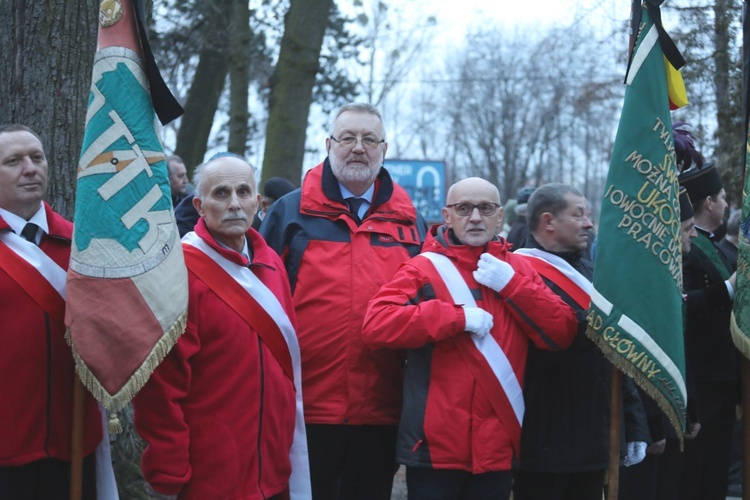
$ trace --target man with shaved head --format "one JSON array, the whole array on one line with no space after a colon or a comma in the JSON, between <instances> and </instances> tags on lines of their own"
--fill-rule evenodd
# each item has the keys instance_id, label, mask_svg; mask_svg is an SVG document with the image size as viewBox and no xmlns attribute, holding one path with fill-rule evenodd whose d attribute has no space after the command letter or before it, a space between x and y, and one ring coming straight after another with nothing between
<instances>
[{"instance_id":1,"label":"man with shaved head","mask_svg":"<svg viewBox=\"0 0 750 500\"><path fill-rule=\"evenodd\" d=\"M299 347L296 338L296 321L286 272L279 257L250 226L260 201L252 167L237 155L221 154L202 166L193 203L200 216L194 230L182 238L189 275L189 299L186 331L134 400L136 428L147 444L141 463L144 476L157 492L188 498L276 498L291 493L292 497L309 498L309 478L301 403Z\"/></svg>"},{"instance_id":2,"label":"man with shaved head","mask_svg":"<svg viewBox=\"0 0 750 500\"><path fill-rule=\"evenodd\" d=\"M526 259L510 253L508 243L495 235L504 218L498 189L488 181L472 177L455 183L449 190L443 213L445 224L431 228L420 255L408 261L369 303L363 335L371 348L408 349L404 380L404 401L398 433L397 462L406 465L409 499L448 498L510 498L511 466L518 454L524 407L522 391L526 355L530 342L542 349L556 350L566 348L576 334L577 322L573 310L547 288Z\"/></svg>"}]
</instances>

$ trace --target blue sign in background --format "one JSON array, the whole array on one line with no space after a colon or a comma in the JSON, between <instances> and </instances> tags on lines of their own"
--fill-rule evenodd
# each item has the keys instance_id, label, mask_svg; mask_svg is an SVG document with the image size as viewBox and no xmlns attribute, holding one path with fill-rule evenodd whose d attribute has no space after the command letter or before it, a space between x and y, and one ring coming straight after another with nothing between
<instances>
[{"instance_id":1,"label":"blue sign in background","mask_svg":"<svg viewBox=\"0 0 750 500\"><path fill-rule=\"evenodd\" d=\"M385 167L396 182L405 189L413 201L415 206L421 213L428 223L438 223L443 221L441 210L445 203L446 189L446 162L434 161L386 160Z\"/></svg>"}]
</instances>

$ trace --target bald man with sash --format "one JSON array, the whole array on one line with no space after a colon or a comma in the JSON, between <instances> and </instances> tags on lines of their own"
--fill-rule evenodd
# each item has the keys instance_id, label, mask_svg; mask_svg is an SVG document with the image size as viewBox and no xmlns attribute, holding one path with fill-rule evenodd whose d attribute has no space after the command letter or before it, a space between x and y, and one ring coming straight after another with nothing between
<instances>
[{"instance_id":1,"label":"bald man with sash","mask_svg":"<svg viewBox=\"0 0 750 500\"><path fill-rule=\"evenodd\" d=\"M409 499L444 498L510 498L511 465L518 458L524 409L523 390L526 353L531 343L542 349L566 349L578 329L574 311L546 287L527 260L510 252L510 244L494 235L503 220L498 189L486 180L469 177L451 186L443 212L445 224L431 228L421 253L403 265L389 283L385 284L369 303L363 331L365 342L372 348L408 349L404 377L404 402L398 431L397 461L406 466Z\"/></svg>"},{"instance_id":2,"label":"bald man with sash","mask_svg":"<svg viewBox=\"0 0 750 500\"><path fill-rule=\"evenodd\" d=\"M183 237L183 249L189 274L188 320L186 331L134 400L136 428L147 443L141 464L144 475L156 491L186 499L229 498L265 499L310 498L310 482L302 403L299 348L296 335L296 321L286 272L280 258L250 226L260 201L252 167L236 155L222 153L201 167L193 203L201 217L194 230Z\"/></svg>"}]
</instances>

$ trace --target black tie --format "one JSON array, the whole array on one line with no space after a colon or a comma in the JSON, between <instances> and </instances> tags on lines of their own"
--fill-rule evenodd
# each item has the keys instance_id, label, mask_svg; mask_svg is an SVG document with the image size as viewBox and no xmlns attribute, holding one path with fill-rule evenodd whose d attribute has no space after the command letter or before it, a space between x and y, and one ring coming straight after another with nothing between
<instances>
[{"instance_id":1,"label":"black tie","mask_svg":"<svg viewBox=\"0 0 750 500\"><path fill-rule=\"evenodd\" d=\"M36 245L36 236L38 228L37 224L31 223L27 223L21 232L21 236L25 238L28 241Z\"/></svg>"},{"instance_id":2,"label":"black tie","mask_svg":"<svg viewBox=\"0 0 750 500\"><path fill-rule=\"evenodd\" d=\"M365 200L363 198L355 197L348 197L346 201L352 215L357 225L360 225L362 221L359 216L359 210L362 204Z\"/></svg>"}]
</instances>

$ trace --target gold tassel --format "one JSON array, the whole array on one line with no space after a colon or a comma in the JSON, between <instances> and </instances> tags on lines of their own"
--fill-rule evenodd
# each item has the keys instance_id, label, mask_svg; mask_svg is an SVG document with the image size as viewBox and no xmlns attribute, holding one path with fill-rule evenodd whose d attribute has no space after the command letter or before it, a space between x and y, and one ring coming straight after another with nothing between
<instances>
[{"instance_id":1,"label":"gold tassel","mask_svg":"<svg viewBox=\"0 0 750 500\"><path fill-rule=\"evenodd\" d=\"M119 420L117 412L113 411L109 416L108 421L108 430L109 434L120 434L123 430L120 420Z\"/></svg>"}]
</instances>

